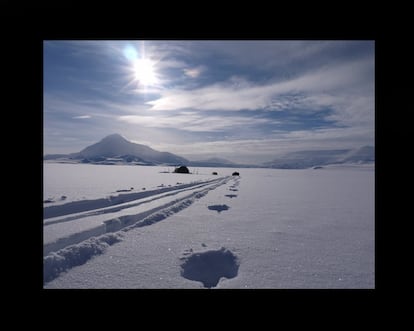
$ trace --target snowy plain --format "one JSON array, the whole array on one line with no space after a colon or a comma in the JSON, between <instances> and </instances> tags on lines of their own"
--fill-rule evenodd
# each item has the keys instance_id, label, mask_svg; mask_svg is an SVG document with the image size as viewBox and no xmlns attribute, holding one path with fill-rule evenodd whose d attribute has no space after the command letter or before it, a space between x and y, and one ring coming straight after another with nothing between
<instances>
[{"instance_id":1,"label":"snowy plain","mask_svg":"<svg viewBox=\"0 0 414 331\"><path fill-rule=\"evenodd\" d=\"M52 201L44 203L43 235L44 251L44 288L224 288L247 289L266 288L272 289L321 288L375 288L375 263L374 166L339 166L320 169L287 170L273 169L190 168L193 174L162 173L173 168L162 167L44 163L44 201ZM240 172L240 176L230 176L236 170Z\"/></svg>"}]
</instances>

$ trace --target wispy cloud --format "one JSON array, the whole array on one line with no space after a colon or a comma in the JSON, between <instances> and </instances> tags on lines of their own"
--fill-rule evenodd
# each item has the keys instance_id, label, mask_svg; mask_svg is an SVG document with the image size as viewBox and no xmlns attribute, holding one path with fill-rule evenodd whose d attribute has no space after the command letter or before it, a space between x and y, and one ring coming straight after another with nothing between
<instances>
[{"instance_id":1,"label":"wispy cloud","mask_svg":"<svg viewBox=\"0 0 414 331\"><path fill-rule=\"evenodd\" d=\"M81 116L77 116L71 117L74 119L88 119L92 117L89 115L79 115Z\"/></svg>"},{"instance_id":2,"label":"wispy cloud","mask_svg":"<svg viewBox=\"0 0 414 331\"><path fill-rule=\"evenodd\" d=\"M250 126L264 124L269 122L269 120L261 118L251 118L239 116L230 116L226 117L220 116L203 116L202 114L188 112L180 113L172 115L131 115L121 116L117 119L126 123L135 124L147 127L160 128L181 129L186 131L197 132L213 132L222 131L230 128L235 129L248 125Z\"/></svg>"},{"instance_id":3,"label":"wispy cloud","mask_svg":"<svg viewBox=\"0 0 414 331\"><path fill-rule=\"evenodd\" d=\"M294 109L304 109L308 112L317 111L326 108L333 110L324 118L340 126L373 126L374 116L374 92L373 88L374 74L374 63L369 59L363 59L333 66L323 67L315 71L307 73L293 79L279 82L259 85L243 79L234 79L191 90L178 90L174 89L163 91L160 98L147 102L153 111L170 111L188 109L195 111L234 111L247 110L290 111Z\"/></svg>"},{"instance_id":4,"label":"wispy cloud","mask_svg":"<svg viewBox=\"0 0 414 331\"><path fill-rule=\"evenodd\" d=\"M293 93L319 93L333 91L338 92L339 89L344 89L355 88L355 85L366 84L366 75L373 71L373 63L364 60L355 62L346 63L339 66L323 68L312 72L306 73L296 78L275 83L259 84L245 80L240 79L236 81L234 79L191 90L185 90L171 89L163 91L160 98L147 102L151 107L152 110L173 110L186 109L211 110L233 110L237 111L243 109L254 110L264 108L271 108L273 102L279 97L283 101L284 95L289 95ZM284 108L288 108L290 104L286 104ZM332 99L329 101L336 101Z\"/></svg>"}]
</instances>

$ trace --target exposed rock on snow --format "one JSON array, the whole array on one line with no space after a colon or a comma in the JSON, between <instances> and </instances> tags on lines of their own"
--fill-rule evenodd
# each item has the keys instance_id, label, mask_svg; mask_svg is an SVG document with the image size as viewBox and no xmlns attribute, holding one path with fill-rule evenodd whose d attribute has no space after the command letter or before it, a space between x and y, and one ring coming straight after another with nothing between
<instances>
[{"instance_id":1,"label":"exposed rock on snow","mask_svg":"<svg viewBox=\"0 0 414 331\"><path fill-rule=\"evenodd\" d=\"M190 173L189 169L185 166L181 166L177 168L174 171L174 173L182 173L186 174Z\"/></svg>"}]
</instances>

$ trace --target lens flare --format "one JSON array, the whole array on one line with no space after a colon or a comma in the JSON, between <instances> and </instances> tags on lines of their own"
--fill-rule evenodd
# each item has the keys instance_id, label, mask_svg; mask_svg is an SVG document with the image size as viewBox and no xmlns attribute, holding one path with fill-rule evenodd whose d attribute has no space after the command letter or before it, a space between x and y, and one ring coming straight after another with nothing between
<instances>
[{"instance_id":1,"label":"lens flare","mask_svg":"<svg viewBox=\"0 0 414 331\"><path fill-rule=\"evenodd\" d=\"M128 45L124 48L123 52L124 56L129 60L132 61L136 60L136 59L138 56L136 49L131 45Z\"/></svg>"}]
</instances>

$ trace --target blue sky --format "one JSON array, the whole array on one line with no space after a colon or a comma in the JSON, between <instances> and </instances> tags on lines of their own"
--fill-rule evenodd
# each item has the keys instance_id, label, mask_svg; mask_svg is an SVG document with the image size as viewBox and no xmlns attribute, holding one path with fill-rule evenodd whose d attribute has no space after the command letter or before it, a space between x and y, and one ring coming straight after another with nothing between
<instances>
[{"instance_id":1,"label":"blue sky","mask_svg":"<svg viewBox=\"0 0 414 331\"><path fill-rule=\"evenodd\" d=\"M215 157L227 158L235 162L257 163L269 161L281 154L292 151L349 148L356 148L366 145L374 145L375 95L375 58L374 41L333 41L209 40L189 41L97 40L91 41L78 40L74 41L44 41L44 154L76 152L112 133L119 133L131 141L148 145L160 151L168 151L194 160Z\"/></svg>"}]
</instances>

